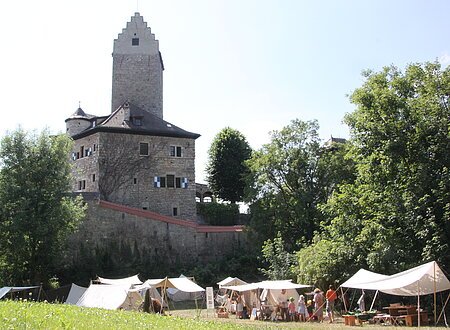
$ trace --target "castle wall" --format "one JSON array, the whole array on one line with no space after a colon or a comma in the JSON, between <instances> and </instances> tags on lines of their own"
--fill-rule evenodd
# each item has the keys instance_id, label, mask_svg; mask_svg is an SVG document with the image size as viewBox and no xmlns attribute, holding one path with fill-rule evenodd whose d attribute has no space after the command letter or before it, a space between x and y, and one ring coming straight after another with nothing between
<instances>
[{"instance_id":1,"label":"castle wall","mask_svg":"<svg viewBox=\"0 0 450 330\"><path fill-rule=\"evenodd\" d=\"M82 244L87 251L106 250L111 242L118 246L126 246L139 250L143 262L154 260L164 260L165 266L193 266L203 263L219 261L226 256L237 254L244 249L248 243L242 226L221 227L201 226L195 223L162 216L151 212L102 201L101 202L89 201L88 206L87 218L81 226L78 232L69 239L71 262L75 264L81 259L79 248ZM121 256L112 256L118 260Z\"/></svg>"}]
</instances>

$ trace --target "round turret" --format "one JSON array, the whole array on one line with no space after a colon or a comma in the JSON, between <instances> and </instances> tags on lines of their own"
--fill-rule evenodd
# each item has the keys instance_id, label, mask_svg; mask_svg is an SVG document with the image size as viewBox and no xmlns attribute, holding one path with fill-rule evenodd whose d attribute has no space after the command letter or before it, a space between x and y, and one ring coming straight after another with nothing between
<instances>
[{"instance_id":1,"label":"round turret","mask_svg":"<svg viewBox=\"0 0 450 330\"><path fill-rule=\"evenodd\" d=\"M79 107L70 117L65 120L66 124L66 132L69 136L73 136L78 134L84 131L92 126L92 123L89 116Z\"/></svg>"}]
</instances>

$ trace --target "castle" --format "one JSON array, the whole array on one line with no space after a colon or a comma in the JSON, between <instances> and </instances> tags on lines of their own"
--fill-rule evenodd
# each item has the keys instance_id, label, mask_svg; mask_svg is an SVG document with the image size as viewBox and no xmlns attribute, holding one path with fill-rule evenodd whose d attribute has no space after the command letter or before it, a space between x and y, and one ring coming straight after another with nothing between
<instances>
[{"instance_id":1,"label":"castle","mask_svg":"<svg viewBox=\"0 0 450 330\"><path fill-rule=\"evenodd\" d=\"M106 116L98 116L87 114L80 107L66 121L66 130L75 142L71 158L74 163L74 175L73 191L80 192L98 193L102 200L151 211L176 218L194 220L196 216L195 155L195 140L201 135L186 131L163 120L163 74L164 66L158 43L147 24L139 13L135 13L131 20L114 41L113 53L112 96L111 114Z\"/></svg>"},{"instance_id":2,"label":"castle","mask_svg":"<svg viewBox=\"0 0 450 330\"><path fill-rule=\"evenodd\" d=\"M69 249L65 263L78 274L80 265L94 273L110 274L117 271L122 275L138 270L148 272L150 268L162 277L163 268L177 270L180 266L190 267L236 255L249 245L242 226L214 226L202 225L196 221L196 198L200 201L212 197L206 186L195 184L195 142L199 134L186 131L163 120L163 63L157 40L139 13L135 13L126 27L114 41L111 114L103 116L91 115L79 108L66 120L66 132L73 138L74 146L69 158L73 163L73 192L83 195L88 206L86 218L77 232L70 237L68 243Z\"/></svg>"}]
</instances>

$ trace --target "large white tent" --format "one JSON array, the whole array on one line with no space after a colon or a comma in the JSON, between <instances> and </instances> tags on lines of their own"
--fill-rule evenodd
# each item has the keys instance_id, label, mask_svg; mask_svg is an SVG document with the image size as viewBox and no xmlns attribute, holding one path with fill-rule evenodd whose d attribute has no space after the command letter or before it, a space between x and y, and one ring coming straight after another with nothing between
<instances>
[{"instance_id":1,"label":"large white tent","mask_svg":"<svg viewBox=\"0 0 450 330\"><path fill-rule=\"evenodd\" d=\"M112 279L111 279L99 277L97 278L96 282L103 284L116 285L123 285L129 287L133 285L139 285L143 283L139 278L137 274L126 278Z\"/></svg>"},{"instance_id":2,"label":"large white tent","mask_svg":"<svg viewBox=\"0 0 450 330\"><path fill-rule=\"evenodd\" d=\"M131 291L123 285L113 285L91 284L80 298L76 304L77 306L103 308L113 310L117 309L132 310L137 310L139 306L143 301L141 295L136 291Z\"/></svg>"},{"instance_id":3,"label":"large white tent","mask_svg":"<svg viewBox=\"0 0 450 330\"><path fill-rule=\"evenodd\" d=\"M72 283L68 296L65 302L65 304L67 304L76 305L79 300L87 289L87 288L79 286L73 283Z\"/></svg>"},{"instance_id":4,"label":"large white tent","mask_svg":"<svg viewBox=\"0 0 450 330\"><path fill-rule=\"evenodd\" d=\"M354 279L356 274L340 286L344 287L357 288L363 289L374 290L389 294L403 296L415 296L426 295L438 292L445 291L450 289L450 282L435 261L433 261L422 265L390 276L364 271L366 276L359 276Z\"/></svg>"}]
</instances>

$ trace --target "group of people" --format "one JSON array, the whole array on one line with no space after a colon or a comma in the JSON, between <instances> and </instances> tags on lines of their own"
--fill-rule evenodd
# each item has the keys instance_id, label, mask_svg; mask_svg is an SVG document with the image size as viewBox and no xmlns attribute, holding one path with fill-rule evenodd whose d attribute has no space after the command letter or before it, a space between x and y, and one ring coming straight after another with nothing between
<instances>
[{"instance_id":1,"label":"group of people","mask_svg":"<svg viewBox=\"0 0 450 330\"><path fill-rule=\"evenodd\" d=\"M338 298L337 293L331 284L324 296L323 292L317 288L313 291L313 299L306 301L304 295L300 295L296 306L294 297L287 297L286 290L282 289L277 298L277 307L275 310L276 316L280 316L283 321L298 321L303 322L312 320L316 320L319 322L323 322L324 318L324 306L330 323L334 323L334 312L335 302Z\"/></svg>"}]
</instances>

